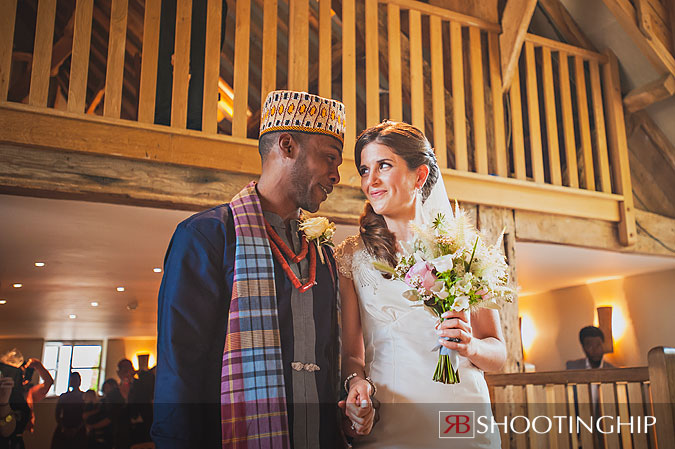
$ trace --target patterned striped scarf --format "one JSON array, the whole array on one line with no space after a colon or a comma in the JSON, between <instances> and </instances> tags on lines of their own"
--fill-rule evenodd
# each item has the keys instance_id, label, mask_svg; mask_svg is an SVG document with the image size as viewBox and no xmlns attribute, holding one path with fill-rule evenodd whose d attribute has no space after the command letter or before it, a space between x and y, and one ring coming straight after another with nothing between
<instances>
[{"instance_id":1,"label":"patterned striped scarf","mask_svg":"<svg viewBox=\"0 0 675 449\"><path fill-rule=\"evenodd\" d=\"M255 182L251 182L233 198L230 204L234 219L236 240L234 281L228 321L228 328L222 366L221 389L221 419L223 448L269 448L288 449L290 445L277 306L275 291L273 257L267 237L259 198L255 188Z\"/></svg>"}]
</instances>

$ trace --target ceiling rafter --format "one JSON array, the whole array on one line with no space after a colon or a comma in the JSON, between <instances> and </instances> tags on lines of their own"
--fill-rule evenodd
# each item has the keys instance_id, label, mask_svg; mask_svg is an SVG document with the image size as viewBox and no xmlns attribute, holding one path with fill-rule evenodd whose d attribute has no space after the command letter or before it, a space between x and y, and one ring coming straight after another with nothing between
<instances>
[{"instance_id":1,"label":"ceiling rafter","mask_svg":"<svg viewBox=\"0 0 675 449\"><path fill-rule=\"evenodd\" d=\"M501 20L501 26L502 32L499 37L503 83L503 89L506 90L510 85L513 78L520 54L537 1L538 0L507 0Z\"/></svg>"},{"instance_id":2,"label":"ceiling rafter","mask_svg":"<svg viewBox=\"0 0 675 449\"><path fill-rule=\"evenodd\" d=\"M638 25L638 19L636 10L629 0L603 0L604 3L616 18L619 23L636 44L640 50L660 72L667 72L675 76L675 59L663 42L653 36L645 35Z\"/></svg>"}]
</instances>

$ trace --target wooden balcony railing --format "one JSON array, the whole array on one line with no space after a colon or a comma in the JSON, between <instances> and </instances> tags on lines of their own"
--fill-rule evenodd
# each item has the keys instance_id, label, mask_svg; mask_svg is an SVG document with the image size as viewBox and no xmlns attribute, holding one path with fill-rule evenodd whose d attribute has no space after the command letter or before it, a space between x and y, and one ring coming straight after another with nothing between
<instances>
[{"instance_id":1,"label":"wooden balcony railing","mask_svg":"<svg viewBox=\"0 0 675 449\"><path fill-rule=\"evenodd\" d=\"M671 348L657 347L650 350L648 357L648 367L499 374L486 374L491 396L495 420L502 423L517 416L526 417L532 422L536 416L544 416L553 423L553 431L541 432L547 427L545 418L540 418L538 425L524 432L524 422L514 423L516 433L501 426L503 448L523 449L532 448L549 448L566 449L611 447L616 448L654 448L673 447L675 443L675 425L673 410L675 371L675 350ZM602 442L593 437L598 435L597 420L600 416L613 417L614 430L602 435ZM624 423L630 423L632 416L634 425L617 427L617 416ZM645 429L645 416L655 417L649 419L652 425ZM584 424L578 424L580 432L576 432L577 416ZM601 430L608 431L610 427L601 423ZM573 431L569 431L570 418L574 422ZM637 431L637 418L641 421L640 431ZM561 421L554 416L566 417L565 422ZM558 422L563 422L560 432ZM588 431L589 423L594 431Z\"/></svg>"},{"instance_id":2,"label":"wooden balcony railing","mask_svg":"<svg viewBox=\"0 0 675 449\"><path fill-rule=\"evenodd\" d=\"M517 75L509 89L503 92L499 59L499 25L411 0L236 0L227 17L223 48L220 44L222 0L206 0L204 84L200 138L248 146L253 154L259 118L260 105L268 91L280 88L303 90L342 100L348 112L344 155L349 159L358 132L386 118L407 121L424 130L435 148L450 195L463 201L618 222L622 243L631 244L636 238L625 131L616 58L610 53L599 54L528 34ZM76 0L68 28L54 0L32 0L36 11L34 43L26 64L13 48L18 0L0 2L0 110L48 114L51 107L65 109L69 117L102 114L105 123L137 121L155 129L158 53L168 42L160 42L161 4L160 0ZM171 112L169 132L184 134L188 109L192 1L178 1L173 52ZM19 64L30 79L28 93L13 100L29 104L28 108L9 103L10 86L21 85ZM190 163L190 157L175 158L170 149L154 148L153 159L167 162ZM65 101L50 100L50 78L66 72L58 86ZM360 182L351 163L342 166L344 184L358 186ZM26 144L30 138L8 129L0 137L1 141ZM211 168L241 166L240 160L229 164L214 162ZM192 160L215 160L223 154L213 154ZM107 43L99 29L102 23L107 26ZM36 145L54 146L54 142L34 141ZM69 71L59 63L70 57ZM126 155L122 147L110 152ZM70 42L64 29L71 29Z\"/></svg>"}]
</instances>

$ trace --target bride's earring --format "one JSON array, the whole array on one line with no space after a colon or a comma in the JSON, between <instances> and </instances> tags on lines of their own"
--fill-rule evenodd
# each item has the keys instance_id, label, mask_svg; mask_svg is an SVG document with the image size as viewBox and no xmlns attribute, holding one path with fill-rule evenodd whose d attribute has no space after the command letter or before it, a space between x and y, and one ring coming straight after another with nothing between
<instances>
[{"instance_id":1,"label":"bride's earring","mask_svg":"<svg viewBox=\"0 0 675 449\"><path fill-rule=\"evenodd\" d=\"M422 202L421 189L416 187L415 187L414 191L415 213L415 221L419 223L422 218Z\"/></svg>"}]
</instances>

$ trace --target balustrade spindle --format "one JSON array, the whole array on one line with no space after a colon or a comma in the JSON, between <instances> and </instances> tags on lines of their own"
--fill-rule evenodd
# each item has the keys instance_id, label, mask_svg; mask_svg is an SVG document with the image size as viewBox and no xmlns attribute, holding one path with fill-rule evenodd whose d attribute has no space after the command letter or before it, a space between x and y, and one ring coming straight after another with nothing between
<instances>
[{"instance_id":1,"label":"balustrade spindle","mask_svg":"<svg viewBox=\"0 0 675 449\"><path fill-rule=\"evenodd\" d=\"M318 94L326 98L331 98L332 88L332 56L331 41L332 33L331 0L321 0L319 3L319 66L318 89Z\"/></svg>"},{"instance_id":2,"label":"balustrade spindle","mask_svg":"<svg viewBox=\"0 0 675 449\"><path fill-rule=\"evenodd\" d=\"M128 5L128 0L112 0L110 19L110 28L107 61L103 115L112 118L120 118L121 110L123 80L127 25Z\"/></svg>"},{"instance_id":3,"label":"balustrade spindle","mask_svg":"<svg viewBox=\"0 0 675 449\"><path fill-rule=\"evenodd\" d=\"M75 11L75 16L73 34L73 44L70 68L67 109L70 112L79 113L83 113L86 105L86 96L91 36L92 24L93 0L77 0Z\"/></svg>"},{"instance_id":4,"label":"balustrade spindle","mask_svg":"<svg viewBox=\"0 0 675 449\"><path fill-rule=\"evenodd\" d=\"M505 138L504 104L503 100L501 72L499 54L499 47L498 34L489 31L488 37L490 77L493 113L494 131L496 174L503 177L508 177L508 168Z\"/></svg>"},{"instance_id":5,"label":"balustrade spindle","mask_svg":"<svg viewBox=\"0 0 675 449\"><path fill-rule=\"evenodd\" d=\"M222 0L208 0L207 7L206 35L205 44L204 91L203 96L202 119L202 131L212 134L217 133L218 91L220 68L221 26L222 6Z\"/></svg>"},{"instance_id":6,"label":"balustrade spindle","mask_svg":"<svg viewBox=\"0 0 675 449\"><path fill-rule=\"evenodd\" d=\"M558 130L556 104L551 56L551 50L547 47L542 47L542 74L546 121L547 140L549 164L550 180L553 185L562 185L561 178Z\"/></svg>"},{"instance_id":7,"label":"balustrade spindle","mask_svg":"<svg viewBox=\"0 0 675 449\"><path fill-rule=\"evenodd\" d=\"M276 90L277 57L278 9L278 0L264 0L263 5L263 33L261 81L261 102L264 102L269 92Z\"/></svg>"},{"instance_id":8,"label":"balustrade spindle","mask_svg":"<svg viewBox=\"0 0 675 449\"><path fill-rule=\"evenodd\" d=\"M574 57L575 65L576 94L577 102L578 120L584 167L583 173L584 187L588 190L595 190L594 170L590 128L590 120L589 116L586 86L584 63L583 59L578 55Z\"/></svg>"},{"instance_id":9,"label":"balustrade spindle","mask_svg":"<svg viewBox=\"0 0 675 449\"><path fill-rule=\"evenodd\" d=\"M628 400L631 405L630 409L632 416L639 420L644 422L644 415L645 417L644 406L646 401L642 394L643 388L643 384L640 382L627 382L627 388ZM634 449L648 449L647 435L644 433L637 432L633 434Z\"/></svg>"},{"instance_id":10,"label":"balustrade spindle","mask_svg":"<svg viewBox=\"0 0 675 449\"><path fill-rule=\"evenodd\" d=\"M565 142L566 169L569 187L575 188L579 188L576 149L574 129L574 118L572 110L571 95L569 73L568 56L566 52L561 50L559 53L559 72L561 105L561 109Z\"/></svg>"},{"instance_id":11,"label":"balustrade spindle","mask_svg":"<svg viewBox=\"0 0 675 449\"><path fill-rule=\"evenodd\" d=\"M444 168L448 167L447 157L446 136L445 90L443 73L444 71L443 63L442 32L441 19L437 16L430 16L431 68L432 88L433 126L434 149L439 167Z\"/></svg>"},{"instance_id":12,"label":"balustrade spindle","mask_svg":"<svg viewBox=\"0 0 675 449\"><path fill-rule=\"evenodd\" d=\"M421 15L419 11L411 9L409 13L410 47L410 80L411 124L419 129L425 133L424 100L423 56L421 30Z\"/></svg>"},{"instance_id":13,"label":"balustrade spindle","mask_svg":"<svg viewBox=\"0 0 675 449\"><path fill-rule=\"evenodd\" d=\"M398 5L391 3L387 3L388 55L389 99L389 116L392 121L402 121L402 92L401 69L400 14L400 9Z\"/></svg>"},{"instance_id":14,"label":"balustrade spindle","mask_svg":"<svg viewBox=\"0 0 675 449\"><path fill-rule=\"evenodd\" d=\"M308 87L308 64L309 42L308 38L309 32L309 0L289 0L289 17L288 50L288 89L298 91L307 91Z\"/></svg>"},{"instance_id":15,"label":"balustrade spindle","mask_svg":"<svg viewBox=\"0 0 675 449\"><path fill-rule=\"evenodd\" d=\"M453 107L453 121L455 152L455 169L459 170L468 171L468 165L465 108L464 77L462 41L462 27L458 22L450 21L450 28L451 60Z\"/></svg>"},{"instance_id":16,"label":"balustrade spindle","mask_svg":"<svg viewBox=\"0 0 675 449\"><path fill-rule=\"evenodd\" d=\"M232 133L233 137L246 137L247 133L248 86L249 78L249 54L250 32L250 0L237 0L235 14L236 26L235 33L234 76L233 88L234 92L233 108Z\"/></svg>"},{"instance_id":17,"label":"balustrade spindle","mask_svg":"<svg viewBox=\"0 0 675 449\"><path fill-rule=\"evenodd\" d=\"M484 174L488 174L488 166L485 111L484 86L482 51L481 32L479 28L475 27L469 27L471 88L473 119L472 127L474 139L474 153L475 169L477 173Z\"/></svg>"},{"instance_id":18,"label":"balustrade spindle","mask_svg":"<svg viewBox=\"0 0 675 449\"><path fill-rule=\"evenodd\" d=\"M191 28L192 0L182 0L177 2L174 53L171 117L171 126L181 129L185 129L187 124L187 109L190 71L190 46Z\"/></svg>"},{"instance_id":19,"label":"balustrade spindle","mask_svg":"<svg viewBox=\"0 0 675 449\"><path fill-rule=\"evenodd\" d=\"M353 148L355 142L357 121L356 120L356 62L355 58L356 44L355 0L344 0L342 6L342 17L343 23L342 36L343 40L342 57L342 101L345 106L346 118L344 148L349 149ZM343 154L349 158L353 158L353 152L347 151Z\"/></svg>"},{"instance_id":20,"label":"balustrade spindle","mask_svg":"<svg viewBox=\"0 0 675 449\"><path fill-rule=\"evenodd\" d=\"M543 184L545 180L543 167L542 146L540 117L538 93L538 89L534 45L530 42L525 42L526 81L528 114L529 126L529 134L530 152L532 171L534 181Z\"/></svg>"},{"instance_id":21,"label":"balustrade spindle","mask_svg":"<svg viewBox=\"0 0 675 449\"><path fill-rule=\"evenodd\" d=\"M138 116L139 122L150 123L154 123L158 62L160 25L161 11L161 0L146 0L145 5L142 57L139 97Z\"/></svg>"},{"instance_id":22,"label":"balustrade spindle","mask_svg":"<svg viewBox=\"0 0 675 449\"><path fill-rule=\"evenodd\" d=\"M50 71L54 33L56 5L56 0L39 0L38 5L34 48L31 75L29 96L28 103L33 106L46 107L48 95Z\"/></svg>"},{"instance_id":23,"label":"balustrade spindle","mask_svg":"<svg viewBox=\"0 0 675 449\"><path fill-rule=\"evenodd\" d=\"M5 101L8 95L10 76L11 72L12 56L17 5L17 0L5 0L0 3L0 101Z\"/></svg>"},{"instance_id":24,"label":"balustrade spindle","mask_svg":"<svg viewBox=\"0 0 675 449\"><path fill-rule=\"evenodd\" d=\"M375 125L380 122L379 79L379 53L378 48L379 38L378 15L378 0L365 0L365 42L366 76L365 81L366 87L366 127L370 127Z\"/></svg>"},{"instance_id":25,"label":"balustrade spindle","mask_svg":"<svg viewBox=\"0 0 675 449\"><path fill-rule=\"evenodd\" d=\"M595 150L597 153L600 172L601 187L603 192L608 193L612 192L611 181L609 167L608 152L602 96L598 62L591 59L589 62L593 105L596 142L596 146Z\"/></svg>"},{"instance_id":26,"label":"balustrade spindle","mask_svg":"<svg viewBox=\"0 0 675 449\"><path fill-rule=\"evenodd\" d=\"M517 64L514 69L514 76L509 91L511 110L512 138L512 144L514 164L514 171L516 179L526 180L526 169L524 141L523 123L519 68Z\"/></svg>"}]
</instances>

